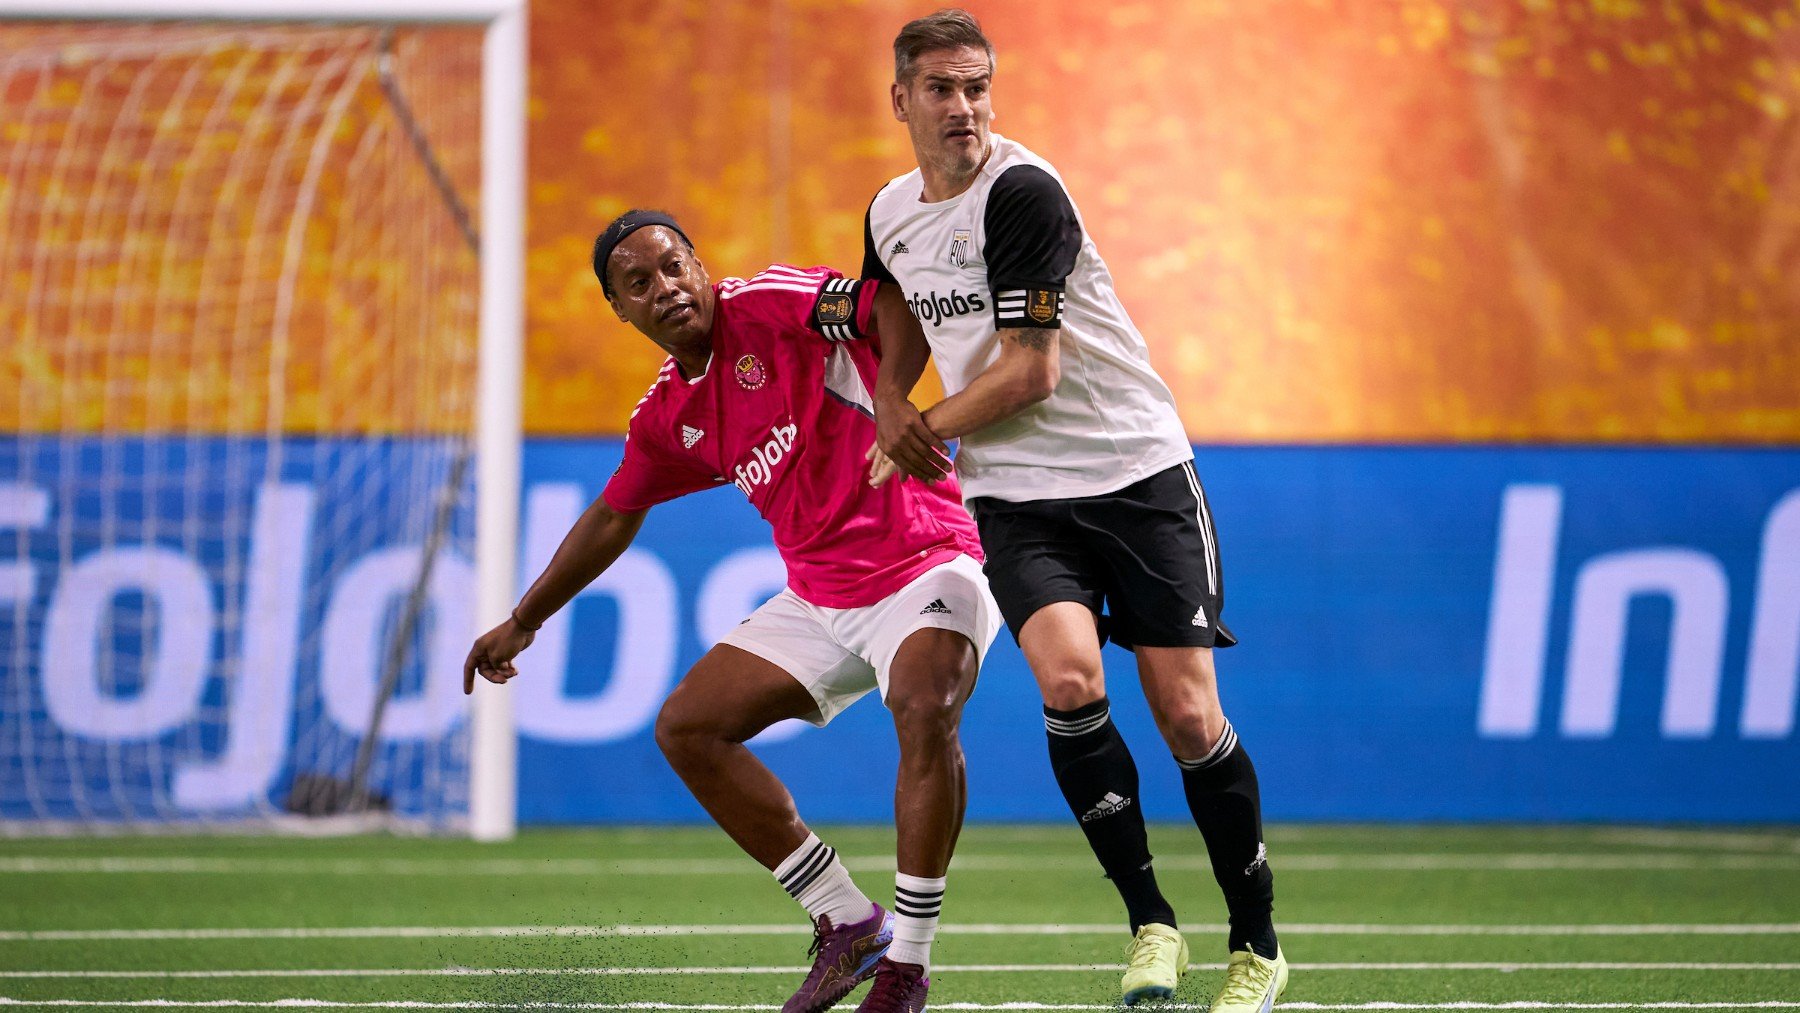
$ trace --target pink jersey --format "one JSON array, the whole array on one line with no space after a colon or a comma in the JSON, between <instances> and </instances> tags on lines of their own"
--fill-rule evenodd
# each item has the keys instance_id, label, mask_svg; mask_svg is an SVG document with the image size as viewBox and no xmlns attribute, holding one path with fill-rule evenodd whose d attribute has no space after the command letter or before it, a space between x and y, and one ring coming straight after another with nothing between
<instances>
[{"instance_id":1,"label":"pink jersey","mask_svg":"<svg viewBox=\"0 0 1800 1013\"><path fill-rule=\"evenodd\" d=\"M953 476L935 484L893 478L878 489L868 487L865 452L875 439L871 396L878 356L871 338L873 296L878 282L855 282L826 267L800 269L777 264L748 280L729 277L716 286L712 359L702 377L686 380L671 356L631 417L622 464L602 492L614 510L632 512L719 484L734 484L773 527L774 542L787 566L789 587L808 603L831 608L861 607L880 601L926 570L962 553L981 559L977 532Z\"/></svg>"}]
</instances>

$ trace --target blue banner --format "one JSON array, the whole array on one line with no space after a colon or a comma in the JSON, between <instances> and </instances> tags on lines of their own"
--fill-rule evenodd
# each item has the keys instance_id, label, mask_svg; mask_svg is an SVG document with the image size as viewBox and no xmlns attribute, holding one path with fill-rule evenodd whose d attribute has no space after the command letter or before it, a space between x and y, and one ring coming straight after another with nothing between
<instances>
[{"instance_id":1,"label":"blue banner","mask_svg":"<svg viewBox=\"0 0 1800 1013\"><path fill-rule=\"evenodd\" d=\"M1243 643L1216 656L1226 710L1258 765L1269 819L1794 821L1800 817L1800 738L1795 735L1795 686L1800 677L1800 454L1794 451L1342 448L1201 448L1196 455L1219 528L1227 585L1226 617ZM528 821L704 820L648 734L657 700L718 635L782 582L764 527L740 496L725 488L655 508L638 538L628 570L580 601L567 628L540 641L521 681L521 816ZM1049 775L1036 687L1015 645L1002 633L964 717L972 819L1066 819L1067 810ZM822 730L785 730L757 751L789 785L809 820L888 820L897 753L887 713L870 697ZM617 443L537 441L528 454L528 557L542 560L618 461ZM1177 770L1145 711L1129 653L1105 651L1115 715L1142 769L1145 809L1155 818L1186 819Z\"/></svg>"},{"instance_id":2,"label":"blue banner","mask_svg":"<svg viewBox=\"0 0 1800 1013\"><path fill-rule=\"evenodd\" d=\"M1229 621L1243 643L1216 656L1225 707L1258 766L1269 819L1800 821L1796 688L1800 681L1800 450L1469 448L1202 448L1196 453L1221 536ZM277 455L257 440L20 440L0 460L0 818L177 819L262 811L278 804L296 774L345 768L367 720L384 649L414 575L435 484L446 474L453 444L285 442ZM519 810L525 822L674 822L706 819L657 751L650 731L661 699L706 648L785 581L766 528L735 490L725 487L655 508L628 554L540 633L512 684L521 736ZM466 641L469 516L464 506L430 588L428 612L383 731L378 787L408 813L454 813L464 806L460 664ZM1015 644L1002 632L965 714L971 819L1063 820L1068 812L1048 773L1037 692ZM754 744L814 821L887 821L897 754L887 712L871 696L823 729L778 725ZM617 440L533 440L527 447L520 578L530 580L609 476L621 453ZM1115 714L1138 759L1149 816L1186 819L1177 771L1146 713L1128 652L1106 650ZM328 505L362 497L350 528Z\"/></svg>"},{"instance_id":3,"label":"blue banner","mask_svg":"<svg viewBox=\"0 0 1800 1013\"><path fill-rule=\"evenodd\" d=\"M375 713L378 688L406 600L421 577L422 551L447 486L451 499L419 615L390 703L382 710L371 785L382 803L409 820L447 828L467 807L466 706L451 674L467 651L473 510L455 464L467 447L464 439L185 437L82 438L21 434L0 448L0 818L97 822L229 821L280 812L297 776L346 784Z\"/></svg>"}]
</instances>

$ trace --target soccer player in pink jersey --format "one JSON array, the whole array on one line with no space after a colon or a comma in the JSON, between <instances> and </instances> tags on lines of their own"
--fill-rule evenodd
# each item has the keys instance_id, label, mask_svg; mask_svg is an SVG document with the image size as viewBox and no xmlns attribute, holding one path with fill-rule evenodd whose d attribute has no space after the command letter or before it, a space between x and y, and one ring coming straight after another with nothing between
<instances>
[{"instance_id":1,"label":"soccer player in pink jersey","mask_svg":"<svg viewBox=\"0 0 1800 1013\"><path fill-rule=\"evenodd\" d=\"M519 674L512 660L532 642L533 632L626 550L650 507L689 493L733 484L768 521L788 570L788 585L707 653L668 696L655 725L657 743L694 795L731 838L772 873L815 922L815 964L783 1012L826 1010L869 976L876 980L859 1009L865 1013L918 1013L926 1003L930 949L967 794L957 725L980 663L1002 620L983 577L978 534L953 477L932 483L912 479L871 487L865 476L875 436L872 398L879 334L917 325L895 285L847 279L831 269L774 266L749 279L728 278L714 285L676 221L659 212L633 211L612 222L596 242L593 265L614 312L670 354L630 420L622 463L505 622L477 639L464 667L466 693L477 674L500 685ZM743 744L780 719L799 718L819 726L877 687L894 718L901 753L896 787L897 873L893 915L861 893L832 849L807 830L786 787Z\"/></svg>"}]
</instances>

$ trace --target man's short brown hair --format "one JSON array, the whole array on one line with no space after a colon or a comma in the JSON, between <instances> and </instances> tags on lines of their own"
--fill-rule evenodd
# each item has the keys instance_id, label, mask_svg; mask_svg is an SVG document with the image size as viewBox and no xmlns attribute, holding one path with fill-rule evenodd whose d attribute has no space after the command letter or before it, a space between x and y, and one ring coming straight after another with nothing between
<instances>
[{"instance_id":1,"label":"man's short brown hair","mask_svg":"<svg viewBox=\"0 0 1800 1013\"><path fill-rule=\"evenodd\" d=\"M941 9L934 13L906 23L894 41L895 80L903 84L908 82L915 70L914 64L926 51L970 47L984 50L987 54L991 73L994 63L994 47L984 34L974 16L962 9Z\"/></svg>"}]
</instances>

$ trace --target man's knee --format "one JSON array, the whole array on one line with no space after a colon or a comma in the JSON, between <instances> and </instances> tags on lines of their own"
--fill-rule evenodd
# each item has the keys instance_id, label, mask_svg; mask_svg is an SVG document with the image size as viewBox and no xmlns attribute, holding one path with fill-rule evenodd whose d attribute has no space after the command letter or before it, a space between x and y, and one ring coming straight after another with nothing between
<instances>
[{"instance_id":1,"label":"man's knee","mask_svg":"<svg viewBox=\"0 0 1800 1013\"><path fill-rule=\"evenodd\" d=\"M955 736L961 710L961 700L955 695L943 692L914 691L902 693L890 693L887 704L893 716L897 734L903 745L909 742L940 742Z\"/></svg>"},{"instance_id":2,"label":"man's knee","mask_svg":"<svg viewBox=\"0 0 1800 1013\"><path fill-rule=\"evenodd\" d=\"M1069 711L1077 709L1105 696L1104 674L1100 664L1076 657L1049 660L1035 673L1045 705L1054 710Z\"/></svg>"},{"instance_id":3,"label":"man's knee","mask_svg":"<svg viewBox=\"0 0 1800 1013\"><path fill-rule=\"evenodd\" d=\"M1020 645L1026 656L1046 706L1055 710L1075 710L1105 696L1105 679L1093 612L1078 602L1057 602L1040 609L1027 620L1020 632Z\"/></svg>"},{"instance_id":4,"label":"man's knee","mask_svg":"<svg viewBox=\"0 0 1800 1013\"><path fill-rule=\"evenodd\" d=\"M684 752L695 729L684 708L672 697L664 701L658 713L653 730L655 742L666 758L673 762Z\"/></svg>"},{"instance_id":5,"label":"man's knee","mask_svg":"<svg viewBox=\"0 0 1800 1013\"><path fill-rule=\"evenodd\" d=\"M1224 716L1215 698L1188 694L1177 698L1150 701L1155 719L1173 753L1182 759L1197 759L1207 754L1223 732Z\"/></svg>"},{"instance_id":6,"label":"man's knee","mask_svg":"<svg viewBox=\"0 0 1800 1013\"><path fill-rule=\"evenodd\" d=\"M654 727L654 738L659 748L672 765L678 766L685 760L690 760L712 749L748 737L737 735L726 716L713 709L691 705L686 695L678 691L667 699L659 711Z\"/></svg>"},{"instance_id":7,"label":"man's knee","mask_svg":"<svg viewBox=\"0 0 1800 1013\"><path fill-rule=\"evenodd\" d=\"M1183 759L1196 759L1204 755L1216 744L1225 727L1225 719L1218 694L1212 652L1206 649L1140 647L1138 653L1139 669L1145 696L1160 731L1176 756Z\"/></svg>"},{"instance_id":8,"label":"man's knee","mask_svg":"<svg viewBox=\"0 0 1800 1013\"><path fill-rule=\"evenodd\" d=\"M903 739L912 738L942 739L954 735L963 704L972 689L978 662L972 643L960 633L936 628L917 631L904 642L890 671L886 703L893 715L897 731Z\"/></svg>"}]
</instances>

